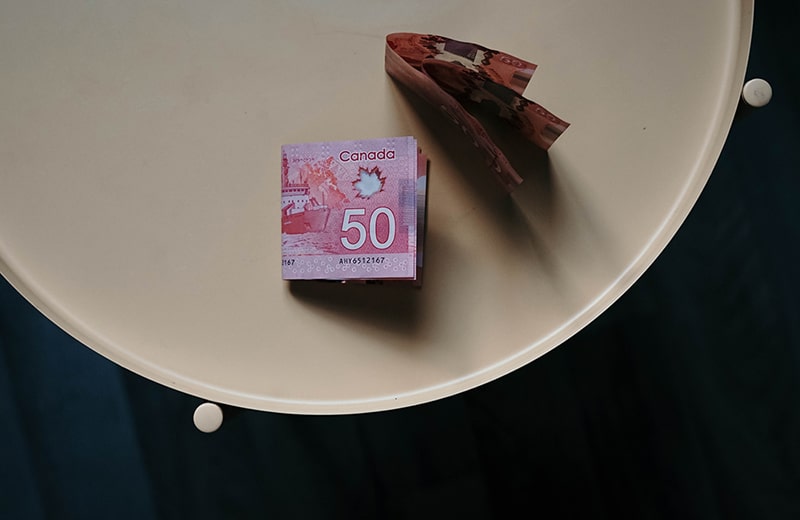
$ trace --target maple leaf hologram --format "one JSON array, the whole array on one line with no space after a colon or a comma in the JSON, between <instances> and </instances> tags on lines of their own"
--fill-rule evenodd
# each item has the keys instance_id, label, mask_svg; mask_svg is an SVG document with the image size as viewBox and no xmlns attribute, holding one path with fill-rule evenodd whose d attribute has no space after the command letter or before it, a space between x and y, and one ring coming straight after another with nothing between
<instances>
[{"instance_id":1,"label":"maple leaf hologram","mask_svg":"<svg viewBox=\"0 0 800 520\"><path fill-rule=\"evenodd\" d=\"M370 169L359 167L359 179L352 183L357 192L356 197L367 199L378 192L382 191L386 180L381 171L377 166Z\"/></svg>"}]
</instances>

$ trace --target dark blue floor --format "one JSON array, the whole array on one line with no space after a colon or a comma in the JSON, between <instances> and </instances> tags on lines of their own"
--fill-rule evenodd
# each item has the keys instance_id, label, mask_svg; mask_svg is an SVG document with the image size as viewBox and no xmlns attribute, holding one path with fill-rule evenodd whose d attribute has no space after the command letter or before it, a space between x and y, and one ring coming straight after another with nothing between
<instances>
[{"instance_id":1,"label":"dark blue floor","mask_svg":"<svg viewBox=\"0 0 800 520\"><path fill-rule=\"evenodd\" d=\"M0 279L0 519L73 518L615 518L800 519L800 229L800 130L798 116L800 10L795 2L758 2L749 77L766 77L776 90L772 103L736 122L718 165L696 207L669 247L637 284L603 316L555 351L507 377L456 397L400 411L341 417L305 417L243 411L212 435L200 434L190 422L197 399L163 388L119 368L74 341L41 316Z\"/></svg>"}]
</instances>

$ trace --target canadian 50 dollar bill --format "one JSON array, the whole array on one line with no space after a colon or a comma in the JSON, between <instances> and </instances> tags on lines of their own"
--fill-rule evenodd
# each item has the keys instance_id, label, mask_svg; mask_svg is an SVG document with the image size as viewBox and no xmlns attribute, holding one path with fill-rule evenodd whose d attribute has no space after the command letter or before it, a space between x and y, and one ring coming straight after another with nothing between
<instances>
[{"instance_id":1,"label":"canadian 50 dollar bill","mask_svg":"<svg viewBox=\"0 0 800 520\"><path fill-rule=\"evenodd\" d=\"M421 246L418 252L418 228L424 221L425 161L413 137L395 137L386 139L292 144L282 146L282 189L281 193L282 259L283 278L287 280L416 280L421 262Z\"/></svg>"}]
</instances>

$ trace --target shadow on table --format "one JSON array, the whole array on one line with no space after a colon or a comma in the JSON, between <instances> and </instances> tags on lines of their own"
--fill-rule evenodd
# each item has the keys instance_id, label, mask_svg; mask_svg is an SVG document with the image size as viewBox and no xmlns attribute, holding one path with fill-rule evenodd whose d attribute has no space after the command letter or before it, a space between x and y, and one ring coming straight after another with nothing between
<instances>
[{"instance_id":1,"label":"shadow on table","mask_svg":"<svg viewBox=\"0 0 800 520\"><path fill-rule=\"evenodd\" d=\"M409 285L341 283L334 281L290 281L288 290L295 298L315 308L321 313L330 315L336 319L357 323L359 327L370 326L385 332L406 336L412 336L421 329L423 314L421 289Z\"/></svg>"},{"instance_id":2,"label":"shadow on table","mask_svg":"<svg viewBox=\"0 0 800 520\"><path fill-rule=\"evenodd\" d=\"M431 208L441 196L440 190L442 185L436 177L446 169L441 167L442 161L449 162L458 176L457 182L467 188L472 207L467 209L470 214L479 213L482 219L488 219L497 237L501 237L513 248L520 244L532 244L544 265L553 263L545 238L559 233L558 227L562 220L564 196L561 192L562 184L556 181L548 153L526 139L506 121L475 104L464 105L481 124L523 179L523 183L510 194L495 179L493 173L487 165L483 153L451 122L438 111L402 84L393 83L398 92L397 110L412 117L419 125L423 126L439 148L447 152L446 156L433 158L430 165L429 199ZM429 222L429 227L438 228L440 222Z\"/></svg>"}]
</instances>

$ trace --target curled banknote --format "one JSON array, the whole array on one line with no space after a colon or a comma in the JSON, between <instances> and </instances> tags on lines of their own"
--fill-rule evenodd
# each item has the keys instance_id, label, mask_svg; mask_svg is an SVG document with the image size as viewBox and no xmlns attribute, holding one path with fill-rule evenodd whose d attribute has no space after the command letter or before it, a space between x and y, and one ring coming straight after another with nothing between
<instances>
[{"instance_id":1,"label":"curled banknote","mask_svg":"<svg viewBox=\"0 0 800 520\"><path fill-rule=\"evenodd\" d=\"M439 109L469 137L474 145L482 151L488 165L500 183L510 192L523 181L505 155L489 136L481 123L464 108L464 104L475 103L509 122L527 139L546 151L570 124L522 95L537 66L523 59L478 45L435 35L410 33L393 33L386 37L385 67L388 74Z\"/></svg>"}]
</instances>

